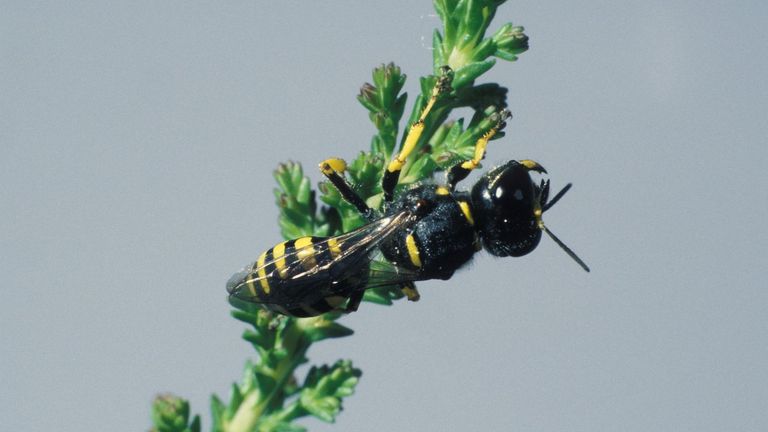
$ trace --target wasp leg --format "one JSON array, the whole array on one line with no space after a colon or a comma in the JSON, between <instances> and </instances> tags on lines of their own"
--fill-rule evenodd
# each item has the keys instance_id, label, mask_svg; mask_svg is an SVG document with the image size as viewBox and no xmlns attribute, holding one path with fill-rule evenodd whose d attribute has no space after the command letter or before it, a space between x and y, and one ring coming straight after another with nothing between
<instances>
[{"instance_id":1,"label":"wasp leg","mask_svg":"<svg viewBox=\"0 0 768 432\"><path fill-rule=\"evenodd\" d=\"M444 65L441 70L441 74L432 90L431 96L421 113L418 120L411 125L407 134L400 152L390 161L384 173L382 184L382 188L384 192L384 198L387 202L391 202L393 198L393 192L398 182L401 170L406 161L407 157L413 152L421 136L425 126L424 121L441 95L451 92L452 70L448 67Z\"/></svg>"},{"instance_id":2,"label":"wasp leg","mask_svg":"<svg viewBox=\"0 0 768 432\"><path fill-rule=\"evenodd\" d=\"M478 167L480 161L484 158L486 149L488 143L494 136L499 131L506 126L505 120L511 116L508 110L502 110L501 112L495 113L491 116L491 120L495 121L495 125L475 142L474 155L472 159L463 161L451 167L447 173L447 182L450 190L453 191L457 183L461 181L467 177L471 171ZM496 119L493 118L495 115Z\"/></svg>"},{"instance_id":3,"label":"wasp leg","mask_svg":"<svg viewBox=\"0 0 768 432\"><path fill-rule=\"evenodd\" d=\"M414 283L412 282L409 282L401 284L401 289L402 293L406 296L409 301L417 301L420 299L420 295Z\"/></svg>"},{"instance_id":4,"label":"wasp leg","mask_svg":"<svg viewBox=\"0 0 768 432\"><path fill-rule=\"evenodd\" d=\"M354 293L350 296L344 312L349 313L357 311L365 292L364 290L360 290Z\"/></svg>"},{"instance_id":5,"label":"wasp leg","mask_svg":"<svg viewBox=\"0 0 768 432\"><path fill-rule=\"evenodd\" d=\"M324 161L319 164L320 170L339 192L346 201L353 205L366 220L371 221L374 219L374 211L365 202L353 189L343 176L344 171L346 171L346 163L343 159L332 158Z\"/></svg>"}]
</instances>

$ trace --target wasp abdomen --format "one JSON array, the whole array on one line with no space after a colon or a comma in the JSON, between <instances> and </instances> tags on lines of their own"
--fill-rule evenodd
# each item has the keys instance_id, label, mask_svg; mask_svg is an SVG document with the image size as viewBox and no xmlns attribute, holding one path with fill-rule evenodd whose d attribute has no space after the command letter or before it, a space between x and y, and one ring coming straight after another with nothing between
<instances>
[{"instance_id":1,"label":"wasp abdomen","mask_svg":"<svg viewBox=\"0 0 768 432\"><path fill-rule=\"evenodd\" d=\"M321 237L308 236L279 243L272 248L262 253L254 264L236 277L238 281L231 281L230 294L262 304L267 309L283 314L299 317L315 316L339 308L353 292L361 289L367 282L369 267L357 265L351 268L352 263L338 260L346 247L334 237Z\"/></svg>"}]
</instances>

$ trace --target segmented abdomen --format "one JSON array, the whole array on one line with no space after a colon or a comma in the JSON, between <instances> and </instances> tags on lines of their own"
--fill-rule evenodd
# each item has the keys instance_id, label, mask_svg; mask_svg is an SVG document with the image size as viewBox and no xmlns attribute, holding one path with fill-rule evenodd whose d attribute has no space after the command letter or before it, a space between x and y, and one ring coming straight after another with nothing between
<instances>
[{"instance_id":1,"label":"segmented abdomen","mask_svg":"<svg viewBox=\"0 0 768 432\"><path fill-rule=\"evenodd\" d=\"M334 238L308 236L279 243L262 254L240 281L240 295L233 291L229 292L241 298L250 297L246 300L262 303L265 308L283 314L299 317L315 316L338 308L355 291L364 289L367 280L369 269L366 258L338 260L348 245L341 244Z\"/></svg>"}]
</instances>

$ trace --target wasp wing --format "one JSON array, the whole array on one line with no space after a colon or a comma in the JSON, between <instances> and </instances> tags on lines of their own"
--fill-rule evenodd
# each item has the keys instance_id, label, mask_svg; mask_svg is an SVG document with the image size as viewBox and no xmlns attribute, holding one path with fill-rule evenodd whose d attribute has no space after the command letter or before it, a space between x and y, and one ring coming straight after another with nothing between
<instances>
[{"instance_id":1,"label":"wasp wing","mask_svg":"<svg viewBox=\"0 0 768 432\"><path fill-rule=\"evenodd\" d=\"M270 280L280 280L292 284L293 289L289 296L293 298L302 298L305 291L309 291L331 281L341 281L360 272L360 266L368 264L371 260L371 254L381 242L399 230L412 224L417 218L408 210L382 218L350 232L335 237L319 238L306 245L295 247L297 240L279 244L283 246L292 242L294 247L285 248L284 253L277 253L273 247L271 254L266 252L254 263L232 276L227 284L229 295L245 301L259 303L273 303L258 288L268 286Z\"/></svg>"}]
</instances>

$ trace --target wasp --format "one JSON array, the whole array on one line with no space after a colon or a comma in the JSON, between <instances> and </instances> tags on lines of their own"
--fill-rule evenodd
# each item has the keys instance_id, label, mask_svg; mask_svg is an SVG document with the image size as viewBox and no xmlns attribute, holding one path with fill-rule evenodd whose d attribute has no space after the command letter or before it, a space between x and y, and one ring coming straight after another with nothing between
<instances>
[{"instance_id":1,"label":"wasp","mask_svg":"<svg viewBox=\"0 0 768 432\"><path fill-rule=\"evenodd\" d=\"M469 191L456 191L456 185L478 166L488 143L505 125L510 112L503 110L493 114L494 126L477 140L473 158L459 163L447 170L446 184L419 184L395 196L394 192L402 168L424 130L424 121L437 100L450 90L451 71L446 68L433 89L431 96L417 121L411 125L401 150L387 165L382 180L384 202L381 214L374 211L354 190L343 175L347 165L340 159L329 159L320 163L320 170L347 202L352 204L369 223L340 236L324 237L307 236L280 243L261 254L256 261L231 277L226 286L231 300L256 303L269 310L293 317L308 317L339 310L349 312L356 311L367 288L395 285L409 300L416 301L420 296L413 282L432 279L448 279L482 249L496 256L523 256L535 250L544 232L587 272L590 268L545 226L541 217L572 187L567 185L550 200L550 180L534 181L532 177L548 174L540 164L531 160L512 160L483 174Z\"/></svg>"}]
</instances>

